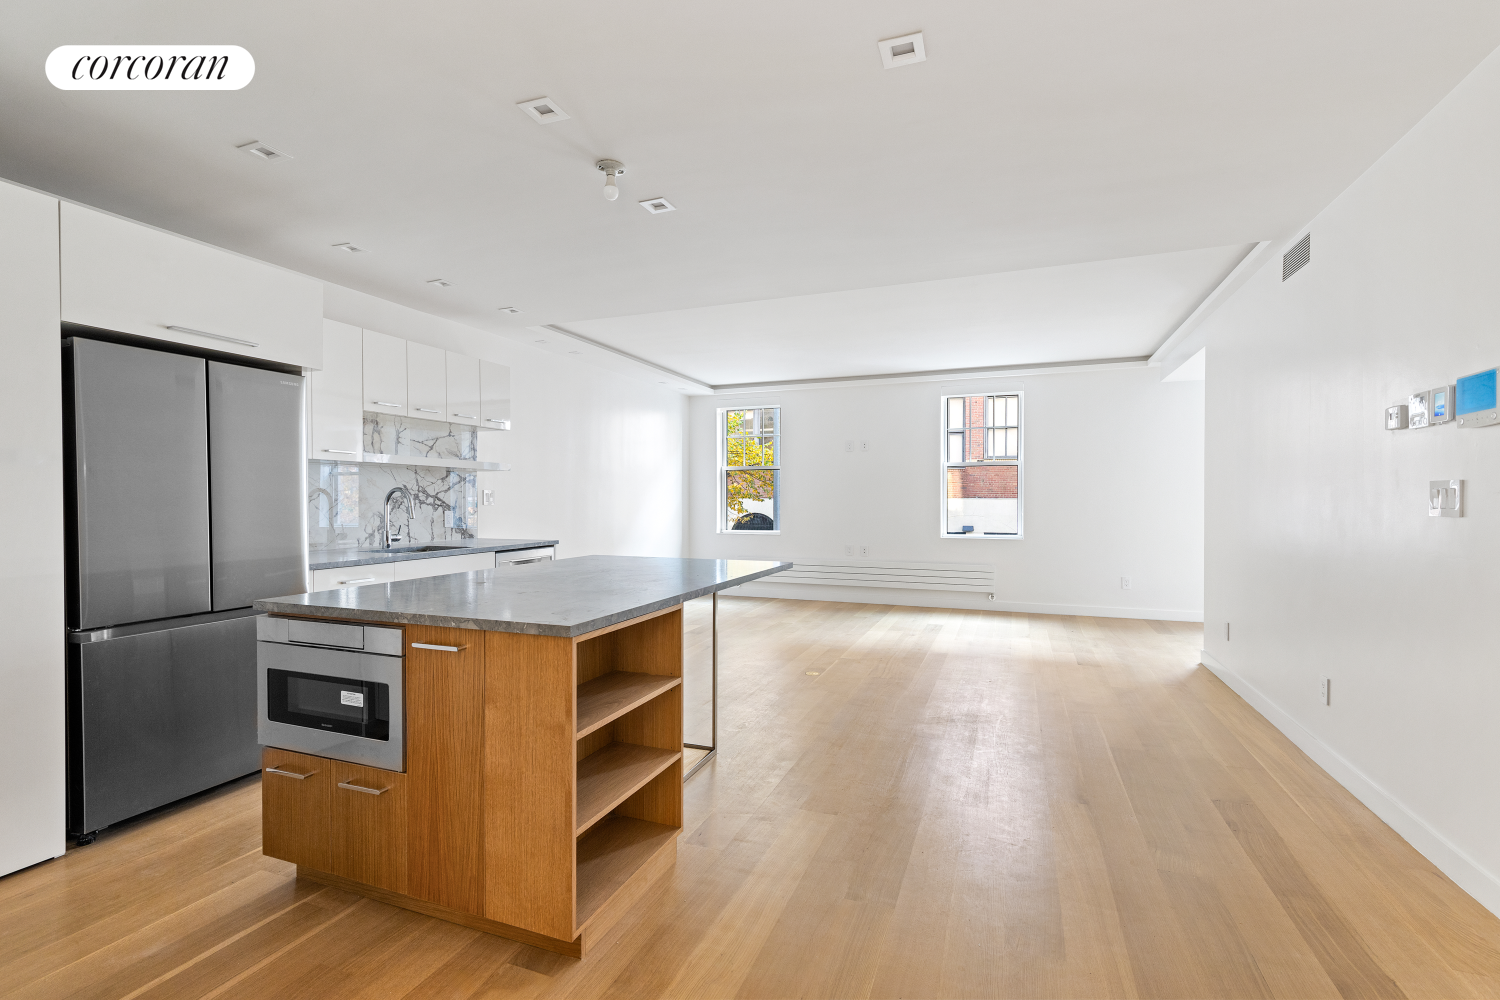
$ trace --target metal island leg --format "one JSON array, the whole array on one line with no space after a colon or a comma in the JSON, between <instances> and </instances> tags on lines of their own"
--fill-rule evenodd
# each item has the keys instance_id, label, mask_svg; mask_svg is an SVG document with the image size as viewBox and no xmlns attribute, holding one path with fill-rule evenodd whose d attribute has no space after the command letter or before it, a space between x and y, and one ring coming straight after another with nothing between
<instances>
[{"instance_id":1,"label":"metal island leg","mask_svg":"<svg viewBox=\"0 0 1500 1000\"><path fill-rule=\"evenodd\" d=\"M683 743L685 748L704 750L709 752L684 773L684 783L717 755L717 619L718 592L713 592L712 597L711 626L711 741L709 745Z\"/></svg>"}]
</instances>

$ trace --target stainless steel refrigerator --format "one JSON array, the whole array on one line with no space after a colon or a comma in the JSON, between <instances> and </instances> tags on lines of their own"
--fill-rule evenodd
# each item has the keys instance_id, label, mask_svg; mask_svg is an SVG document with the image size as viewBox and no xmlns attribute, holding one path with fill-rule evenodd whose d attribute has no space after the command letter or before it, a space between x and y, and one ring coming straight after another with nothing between
<instances>
[{"instance_id":1,"label":"stainless steel refrigerator","mask_svg":"<svg viewBox=\"0 0 1500 1000\"><path fill-rule=\"evenodd\" d=\"M306 591L304 478L304 381L301 375L74 335L64 340L69 582L69 832L86 841L106 826L257 770L254 599Z\"/></svg>"}]
</instances>

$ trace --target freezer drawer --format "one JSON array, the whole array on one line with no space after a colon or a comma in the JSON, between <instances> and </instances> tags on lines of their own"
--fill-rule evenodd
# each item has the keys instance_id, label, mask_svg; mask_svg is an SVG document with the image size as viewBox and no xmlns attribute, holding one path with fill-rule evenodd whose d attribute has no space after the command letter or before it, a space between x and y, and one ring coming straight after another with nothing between
<instances>
[{"instance_id":1,"label":"freezer drawer","mask_svg":"<svg viewBox=\"0 0 1500 1000\"><path fill-rule=\"evenodd\" d=\"M69 663L69 833L89 833L259 769L260 757L256 734L256 616L247 617L72 645Z\"/></svg>"}]
</instances>

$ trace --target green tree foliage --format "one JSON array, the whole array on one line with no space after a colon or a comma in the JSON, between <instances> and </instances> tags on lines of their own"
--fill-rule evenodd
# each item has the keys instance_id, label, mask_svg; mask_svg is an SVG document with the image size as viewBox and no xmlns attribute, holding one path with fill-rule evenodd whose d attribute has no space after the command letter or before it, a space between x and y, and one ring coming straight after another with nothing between
<instances>
[{"instance_id":1,"label":"green tree foliage","mask_svg":"<svg viewBox=\"0 0 1500 1000\"><path fill-rule=\"evenodd\" d=\"M726 412L726 465L732 467L775 465L775 436L754 437L752 410ZM727 473L726 498L728 509L738 516L744 516L749 513L744 503L770 501L774 496L776 472L772 470L745 469Z\"/></svg>"}]
</instances>

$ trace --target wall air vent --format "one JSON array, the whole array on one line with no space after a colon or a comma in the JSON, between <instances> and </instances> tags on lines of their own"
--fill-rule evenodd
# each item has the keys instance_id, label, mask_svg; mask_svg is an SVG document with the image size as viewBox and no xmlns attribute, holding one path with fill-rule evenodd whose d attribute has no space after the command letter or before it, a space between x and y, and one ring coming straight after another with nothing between
<instances>
[{"instance_id":1,"label":"wall air vent","mask_svg":"<svg viewBox=\"0 0 1500 1000\"><path fill-rule=\"evenodd\" d=\"M285 159L292 159L291 155L278 150L257 140L236 146L236 148L259 159L267 161L275 161Z\"/></svg>"},{"instance_id":2,"label":"wall air vent","mask_svg":"<svg viewBox=\"0 0 1500 1000\"><path fill-rule=\"evenodd\" d=\"M1283 255L1283 273L1282 280L1285 281L1308 263L1310 255L1310 232L1300 240L1288 251Z\"/></svg>"}]
</instances>

